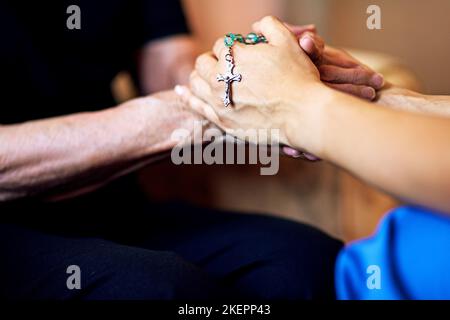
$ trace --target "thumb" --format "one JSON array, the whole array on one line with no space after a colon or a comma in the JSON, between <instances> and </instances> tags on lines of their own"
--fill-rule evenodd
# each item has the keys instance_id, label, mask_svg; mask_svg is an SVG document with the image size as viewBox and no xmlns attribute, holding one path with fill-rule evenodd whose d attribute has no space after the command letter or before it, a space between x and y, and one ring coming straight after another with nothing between
<instances>
[{"instance_id":1,"label":"thumb","mask_svg":"<svg viewBox=\"0 0 450 320\"><path fill-rule=\"evenodd\" d=\"M321 59L323 54L324 48L324 42L322 38L316 34L314 33L309 32L305 32L300 36L299 41L300 46L308 55L313 61L316 61Z\"/></svg>"}]
</instances>

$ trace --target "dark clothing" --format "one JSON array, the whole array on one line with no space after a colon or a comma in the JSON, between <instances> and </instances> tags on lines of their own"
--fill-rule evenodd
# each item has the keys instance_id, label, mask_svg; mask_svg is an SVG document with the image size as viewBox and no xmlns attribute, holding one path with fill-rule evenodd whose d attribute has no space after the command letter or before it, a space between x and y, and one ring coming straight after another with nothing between
<instances>
[{"instance_id":1,"label":"dark clothing","mask_svg":"<svg viewBox=\"0 0 450 320\"><path fill-rule=\"evenodd\" d=\"M75 230L62 232L60 226L50 225L41 226L40 231L15 225L0 225L1 274L4 280L0 289L1 296L16 299L30 298L41 299L184 299L190 300L228 298L267 299L334 299L333 275L335 258L342 247L341 243L310 227L290 221L258 215L244 215L214 211L182 205L151 207L143 203L127 205L122 212L122 219L114 223L110 222L79 235ZM66 286L67 275L66 270L72 264L81 268L81 290L68 290ZM78 219L77 210L86 210L82 202L64 207L66 211L47 212L54 217L64 214L67 225ZM92 212L101 212L102 208L88 208ZM111 208L107 206L102 212L109 212Z\"/></svg>"},{"instance_id":2,"label":"dark clothing","mask_svg":"<svg viewBox=\"0 0 450 320\"><path fill-rule=\"evenodd\" d=\"M119 180L100 190L73 200L50 204L44 204L31 200L0 206L3 222L0 226L0 272L4 280L0 292L2 298L108 299L112 298L135 299L197 299L231 295L255 298L333 298L333 271L334 261L341 244L316 230L296 223L262 216L216 212L185 206L161 207L148 203L134 184L123 182L133 180L132 176ZM157 0L61 1L44 4L40 2L0 1L0 51L1 89L0 124L10 124L86 111L95 111L115 105L110 87L111 81L119 71L127 69L133 72L135 54L147 41L187 31L179 0ZM70 290L66 287L67 269L71 264L81 267L82 290ZM66 26L68 5L78 5L81 10L81 30L69 30Z\"/></svg>"},{"instance_id":3,"label":"dark clothing","mask_svg":"<svg viewBox=\"0 0 450 320\"><path fill-rule=\"evenodd\" d=\"M3 82L1 88L0 124L7 124L57 116L86 111L95 111L115 105L110 86L113 78L122 70L132 69L137 51L149 41L166 36L188 32L179 0L135 0L131 1L123 0L28 1L2 0L0 4L0 66ZM81 12L81 30L69 30L66 25L66 20L72 15L65 12L70 5L79 5Z\"/></svg>"}]
</instances>

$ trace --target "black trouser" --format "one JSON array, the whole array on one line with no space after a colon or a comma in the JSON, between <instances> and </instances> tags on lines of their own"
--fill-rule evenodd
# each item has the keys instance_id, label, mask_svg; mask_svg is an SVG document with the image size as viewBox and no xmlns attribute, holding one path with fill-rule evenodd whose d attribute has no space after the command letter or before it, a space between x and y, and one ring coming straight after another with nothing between
<instances>
[{"instance_id":1,"label":"black trouser","mask_svg":"<svg viewBox=\"0 0 450 320\"><path fill-rule=\"evenodd\" d=\"M342 245L340 242L311 227L290 221L259 215L238 214L208 210L177 204L156 207L140 201L120 201L110 198L107 206L94 206L83 199L54 206L46 212L30 213L28 223L0 224L0 273L2 277L1 296L12 299L30 298L35 299L211 299L222 297L260 299L291 299L334 298L333 278L335 258ZM70 275L66 271L70 265L80 266L81 274L81 290L69 290L65 282Z\"/></svg>"}]
</instances>

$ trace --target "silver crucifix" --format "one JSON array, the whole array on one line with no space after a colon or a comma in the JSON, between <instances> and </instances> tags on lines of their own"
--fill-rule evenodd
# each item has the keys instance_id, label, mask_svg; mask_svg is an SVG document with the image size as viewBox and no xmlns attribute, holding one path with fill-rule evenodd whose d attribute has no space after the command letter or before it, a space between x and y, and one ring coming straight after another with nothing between
<instances>
[{"instance_id":1,"label":"silver crucifix","mask_svg":"<svg viewBox=\"0 0 450 320\"><path fill-rule=\"evenodd\" d=\"M225 58L227 65L227 72L224 74L218 74L217 77L217 81L221 82L225 82L226 87L225 92L225 94L223 100L224 106L227 107L232 103L231 98L231 84L234 82L239 82L243 79L242 78L241 74L233 74L234 68L235 68L234 61L233 57L231 53L231 47L228 54L225 57Z\"/></svg>"}]
</instances>

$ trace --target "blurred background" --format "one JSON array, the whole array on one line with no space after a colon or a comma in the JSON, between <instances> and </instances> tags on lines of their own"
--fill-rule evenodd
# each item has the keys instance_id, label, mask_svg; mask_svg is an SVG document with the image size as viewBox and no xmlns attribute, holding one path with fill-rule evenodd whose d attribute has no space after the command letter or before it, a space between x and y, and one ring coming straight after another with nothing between
<instances>
[{"instance_id":1,"label":"blurred background","mask_svg":"<svg viewBox=\"0 0 450 320\"><path fill-rule=\"evenodd\" d=\"M227 32L247 32L252 22L268 14L277 16L292 23L301 24L314 23L327 42L333 45L373 51L391 55L415 74L423 87L423 91L433 94L450 94L450 64L447 60L450 55L450 1L444 0L284 0L184 0L193 29L202 39L206 50L217 37ZM368 6L374 4L380 6L382 14L382 30L367 30L366 23Z\"/></svg>"},{"instance_id":2,"label":"blurred background","mask_svg":"<svg viewBox=\"0 0 450 320\"><path fill-rule=\"evenodd\" d=\"M275 15L294 24L316 24L319 33L332 45L349 49L352 54L385 75L388 80L402 86L432 94L450 94L450 20L448 16L450 9L450 0L387 0L381 1L347 0L183 0L190 23L204 50L209 50L215 39L229 32L248 33L251 23L268 14ZM348 241L370 235L384 213L399 203L385 195L356 180L338 168L326 163L312 164L284 157L280 163L280 171L275 177L259 176L259 166L175 166L168 162L147 168L142 175L142 181L151 196L160 200L181 199L205 206L250 212L269 213L312 224L335 236ZM382 30L368 30L366 26L367 7L372 4L380 5L382 15Z\"/></svg>"}]
</instances>

